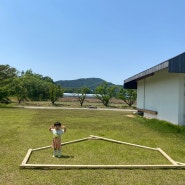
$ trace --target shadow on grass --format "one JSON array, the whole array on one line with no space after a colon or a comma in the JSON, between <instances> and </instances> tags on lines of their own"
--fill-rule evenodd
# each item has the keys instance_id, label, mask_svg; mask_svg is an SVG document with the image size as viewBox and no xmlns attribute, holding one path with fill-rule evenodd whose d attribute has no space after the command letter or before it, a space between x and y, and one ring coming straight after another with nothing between
<instances>
[{"instance_id":1,"label":"shadow on grass","mask_svg":"<svg viewBox=\"0 0 185 185\"><path fill-rule=\"evenodd\" d=\"M140 123L151 129L161 133L167 133L180 134L184 135L185 133L185 126L183 125L175 125L169 122L163 120L159 120L154 118L155 119L147 119L145 118L143 119L144 121Z\"/></svg>"},{"instance_id":2,"label":"shadow on grass","mask_svg":"<svg viewBox=\"0 0 185 185\"><path fill-rule=\"evenodd\" d=\"M74 158L74 156L66 155L61 155L61 157L55 157L60 159L69 158Z\"/></svg>"}]
</instances>

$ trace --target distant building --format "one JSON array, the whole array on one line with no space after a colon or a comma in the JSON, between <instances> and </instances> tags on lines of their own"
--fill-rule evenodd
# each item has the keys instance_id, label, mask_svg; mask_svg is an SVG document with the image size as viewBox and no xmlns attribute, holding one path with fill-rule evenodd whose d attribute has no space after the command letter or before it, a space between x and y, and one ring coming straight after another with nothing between
<instances>
[{"instance_id":1,"label":"distant building","mask_svg":"<svg viewBox=\"0 0 185 185\"><path fill-rule=\"evenodd\" d=\"M153 67L133 76L129 78L124 81L124 88L129 89L137 89L137 110L143 112L145 117L155 118L168 121L174 124L181 125L185 125L185 53L182 54L161 63Z\"/></svg>"}]
</instances>

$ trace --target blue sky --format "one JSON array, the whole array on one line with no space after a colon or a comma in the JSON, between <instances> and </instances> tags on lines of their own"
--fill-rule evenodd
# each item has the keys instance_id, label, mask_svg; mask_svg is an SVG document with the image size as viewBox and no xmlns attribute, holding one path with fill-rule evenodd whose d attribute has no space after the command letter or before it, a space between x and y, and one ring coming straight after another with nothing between
<instances>
[{"instance_id":1,"label":"blue sky","mask_svg":"<svg viewBox=\"0 0 185 185\"><path fill-rule=\"evenodd\" d=\"M124 80L140 72L160 63L185 51L185 25L184 21L185 15L185 0L0 0L0 64L8 64L22 72L30 69L35 73L45 76L50 76L54 81L61 80L72 80L80 78L87 78L94 77L101 78L109 82L122 85Z\"/></svg>"}]
</instances>

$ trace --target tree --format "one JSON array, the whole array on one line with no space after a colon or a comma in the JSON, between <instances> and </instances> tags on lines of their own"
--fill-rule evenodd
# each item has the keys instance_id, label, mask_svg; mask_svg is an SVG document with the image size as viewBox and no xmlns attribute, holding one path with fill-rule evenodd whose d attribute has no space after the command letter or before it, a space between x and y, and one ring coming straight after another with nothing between
<instances>
[{"instance_id":1,"label":"tree","mask_svg":"<svg viewBox=\"0 0 185 185\"><path fill-rule=\"evenodd\" d=\"M116 95L116 86L109 86L107 82L104 83L96 88L95 91L95 97L100 100L103 104L104 105L107 107L109 103L110 99Z\"/></svg>"},{"instance_id":2,"label":"tree","mask_svg":"<svg viewBox=\"0 0 185 185\"><path fill-rule=\"evenodd\" d=\"M0 65L0 102L8 102L8 97L11 91L11 85L13 84L11 84L13 80L17 75L17 71L16 69L11 67L8 65Z\"/></svg>"},{"instance_id":3,"label":"tree","mask_svg":"<svg viewBox=\"0 0 185 185\"><path fill-rule=\"evenodd\" d=\"M77 94L77 97L80 103L81 107L83 106L84 101L86 97L86 95L89 91L89 88L85 87L83 88L77 91L79 92L75 93L76 96Z\"/></svg>"},{"instance_id":4,"label":"tree","mask_svg":"<svg viewBox=\"0 0 185 185\"><path fill-rule=\"evenodd\" d=\"M17 70L15 68L11 67L8 65L0 65L0 84L1 86L11 82L13 79L13 78L17 76Z\"/></svg>"},{"instance_id":5,"label":"tree","mask_svg":"<svg viewBox=\"0 0 185 185\"><path fill-rule=\"evenodd\" d=\"M21 102L22 101L23 101L27 99L28 92L27 91L25 83L23 77L16 77L18 78L14 79L13 84L13 90L14 94L17 98L19 105Z\"/></svg>"},{"instance_id":6,"label":"tree","mask_svg":"<svg viewBox=\"0 0 185 185\"><path fill-rule=\"evenodd\" d=\"M24 74L24 72L22 72L22 76L21 76L23 81L24 81L25 88L27 89L27 97L31 100L37 101L42 100L46 100L50 99L50 85L53 84L53 80L49 77L44 77L41 75L33 73L31 70L27 70Z\"/></svg>"},{"instance_id":7,"label":"tree","mask_svg":"<svg viewBox=\"0 0 185 185\"><path fill-rule=\"evenodd\" d=\"M132 89L125 89L121 88L118 93L117 97L120 99L122 99L125 103L131 107L136 101L137 97L137 93L136 90Z\"/></svg>"},{"instance_id":8,"label":"tree","mask_svg":"<svg viewBox=\"0 0 185 185\"><path fill-rule=\"evenodd\" d=\"M50 99L53 105L55 104L55 100L56 102L59 97L63 97L63 91L60 85L51 84L50 87L49 91L50 95Z\"/></svg>"},{"instance_id":9,"label":"tree","mask_svg":"<svg viewBox=\"0 0 185 185\"><path fill-rule=\"evenodd\" d=\"M0 102L3 103L8 103L9 102L8 98L9 94L9 92L6 87L0 87Z\"/></svg>"}]
</instances>

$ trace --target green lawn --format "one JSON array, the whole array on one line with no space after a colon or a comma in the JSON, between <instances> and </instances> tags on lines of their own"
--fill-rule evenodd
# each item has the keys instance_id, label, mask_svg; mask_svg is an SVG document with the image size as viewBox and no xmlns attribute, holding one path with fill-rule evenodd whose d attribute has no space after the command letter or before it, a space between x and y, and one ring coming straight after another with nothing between
<instances>
[{"instance_id":1,"label":"green lawn","mask_svg":"<svg viewBox=\"0 0 185 185\"><path fill-rule=\"evenodd\" d=\"M163 121L149 120L137 116L133 118L128 116L128 112L90 110L52 110L32 109L10 108L0 108L0 138L1 142L0 149L0 184L5 185L56 185L60 184L71 185L121 185L125 184L144 185L160 184L171 185L181 185L185 184L185 174L184 170L125 170L121 169L117 170L88 169L54 170L19 169L19 166L26 154L29 148L36 148L51 145L52 136L48 129L50 125L56 121L60 121L65 124L68 130L63 136L63 142L84 138L90 135L94 135L156 148L157 147L161 148L176 161L185 162L185 128L174 126ZM157 152L129 146L98 140L89 140L82 142L63 146L63 158L52 158L52 149L41 150L33 153L28 163L57 164L168 164L170 163Z\"/></svg>"}]
</instances>

